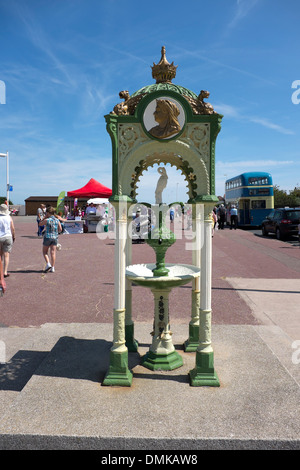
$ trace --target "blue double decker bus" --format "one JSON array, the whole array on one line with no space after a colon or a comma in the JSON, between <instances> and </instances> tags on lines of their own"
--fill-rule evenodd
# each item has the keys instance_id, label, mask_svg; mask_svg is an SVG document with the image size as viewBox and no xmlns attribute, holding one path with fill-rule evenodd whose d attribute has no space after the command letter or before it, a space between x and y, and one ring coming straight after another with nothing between
<instances>
[{"instance_id":1,"label":"blue double decker bus","mask_svg":"<svg viewBox=\"0 0 300 470\"><path fill-rule=\"evenodd\" d=\"M227 209L227 213L230 213L230 209L233 204L238 208L238 226L260 226L265 217L274 209L274 197L272 177L269 173L263 172L246 172L225 181L225 201Z\"/></svg>"}]
</instances>

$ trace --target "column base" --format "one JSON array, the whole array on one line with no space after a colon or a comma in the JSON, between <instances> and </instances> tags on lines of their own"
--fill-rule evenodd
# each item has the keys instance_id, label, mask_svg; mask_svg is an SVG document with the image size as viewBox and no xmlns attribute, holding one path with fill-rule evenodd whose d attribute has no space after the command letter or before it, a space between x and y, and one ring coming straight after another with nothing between
<instances>
[{"instance_id":1,"label":"column base","mask_svg":"<svg viewBox=\"0 0 300 470\"><path fill-rule=\"evenodd\" d=\"M125 344L129 352L137 352L138 350L138 341L134 339L134 323L131 324L125 325L125 338L126 342Z\"/></svg>"},{"instance_id":2,"label":"column base","mask_svg":"<svg viewBox=\"0 0 300 470\"><path fill-rule=\"evenodd\" d=\"M173 370L182 366L183 364L183 360L180 354L174 351L168 354L158 354L151 352L153 351L149 351L142 359L142 365L147 368L151 370Z\"/></svg>"},{"instance_id":3,"label":"column base","mask_svg":"<svg viewBox=\"0 0 300 470\"><path fill-rule=\"evenodd\" d=\"M131 386L132 382L132 378L133 374L128 368L128 351L123 351L125 352L119 353L114 351L110 351L110 364L109 369L103 381L102 385L109 386Z\"/></svg>"},{"instance_id":4,"label":"column base","mask_svg":"<svg viewBox=\"0 0 300 470\"><path fill-rule=\"evenodd\" d=\"M199 325L195 325L189 324L189 338L185 341L183 345L185 352L195 352L197 349L199 345Z\"/></svg>"},{"instance_id":5,"label":"column base","mask_svg":"<svg viewBox=\"0 0 300 470\"><path fill-rule=\"evenodd\" d=\"M196 351L196 367L189 372L190 382L190 386L208 386L219 387L220 383L216 372L214 369L214 355L213 351L208 353Z\"/></svg>"}]
</instances>

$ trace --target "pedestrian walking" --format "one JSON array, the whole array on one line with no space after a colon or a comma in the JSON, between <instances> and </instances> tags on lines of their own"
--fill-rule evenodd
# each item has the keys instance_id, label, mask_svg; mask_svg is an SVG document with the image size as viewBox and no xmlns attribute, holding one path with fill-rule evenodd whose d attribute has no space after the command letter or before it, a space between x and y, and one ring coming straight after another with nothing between
<instances>
[{"instance_id":1,"label":"pedestrian walking","mask_svg":"<svg viewBox=\"0 0 300 470\"><path fill-rule=\"evenodd\" d=\"M4 279L3 266L1 258L0 259L0 296L4 296L3 295L6 290L6 284Z\"/></svg>"},{"instance_id":2,"label":"pedestrian walking","mask_svg":"<svg viewBox=\"0 0 300 470\"><path fill-rule=\"evenodd\" d=\"M219 210L219 229L224 229L224 225L226 217L226 210L223 203L220 207Z\"/></svg>"},{"instance_id":3,"label":"pedestrian walking","mask_svg":"<svg viewBox=\"0 0 300 470\"><path fill-rule=\"evenodd\" d=\"M4 277L9 277L8 271L9 261L10 255L15 238L15 231L14 224L9 212L8 206L5 204L1 204L0 207L0 256L2 260Z\"/></svg>"},{"instance_id":4,"label":"pedestrian walking","mask_svg":"<svg viewBox=\"0 0 300 470\"><path fill-rule=\"evenodd\" d=\"M175 215L174 209L172 206L170 209L170 221L173 222L174 220L174 213Z\"/></svg>"},{"instance_id":5,"label":"pedestrian walking","mask_svg":"<svg viewBox=\"0 0 300 470\"><path fill-rule=\"evenodd\" d=\"M236 229L237 227L238 221L237 208L233 205L230 210L230 220L231 224L230 227L230 231L232 228Z\"/></svg>"},{"instance_id":6,"label":"pedestrian walking","mask_svg":"<svg viewBox=\"0 0 300 470\"><path fill-rule=\"evenodd\" d=\"M55 272L56 249L58 242L58 235L62 230L61 224L57 217L55 217L55 209L52 207L47 207L46 212L46 217L40 222L39 226L45 226L45 232L43 240L43 255L46 262L44 272L49 272L47 271ZM50 258L48 252L50 248Z\"/></svg>"},{"instance_id":7,"label":"pedestrian walking","mask_svg":"<svg viewBox=\"0 0 300 470\"><path fill-rule=\"evenodd\" d=\"M213 222L212 231L212 238L214 235L216 226L218 218L217 220L217 217L216 212L217 211L213 210L212 215Z\"/></svg>"}]
</instances>

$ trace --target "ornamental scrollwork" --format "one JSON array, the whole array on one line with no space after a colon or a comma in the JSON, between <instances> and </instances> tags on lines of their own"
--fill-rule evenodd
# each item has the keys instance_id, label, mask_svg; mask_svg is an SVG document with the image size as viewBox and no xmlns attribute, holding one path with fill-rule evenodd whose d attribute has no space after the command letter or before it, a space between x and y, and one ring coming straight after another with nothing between
<instances>
[{"instance_id":1,"label":"ornamental scrollwork","mask_svg":"<svg viewBox=\"0 0 300 470\"><path fill-rule=\"evenodd\" d=\"M186 126L186 130L182 136L181 134L180 140L187 143L192 147L195 147L200 154L202 159L208 164L209 160L210 150L210 125L207 123L200 123L198 124L190 124Z\"/></svg>"}]
</instances>

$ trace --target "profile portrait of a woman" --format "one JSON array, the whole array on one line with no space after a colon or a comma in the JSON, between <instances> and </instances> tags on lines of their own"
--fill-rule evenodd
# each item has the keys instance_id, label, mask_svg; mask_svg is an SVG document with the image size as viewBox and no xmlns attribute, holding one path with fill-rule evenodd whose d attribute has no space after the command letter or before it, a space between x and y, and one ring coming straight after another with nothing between
<instances>
[{"instance_id":1,"label":"profile portrait of a woman","mask_svg":"<svg viewBox=\"0 0 300 470\"><path fill-rule=\"evenodd\" d=\"M155 120L158 124L157 126L150 128L149 133L153 136L159 138L167 138L172 136L178 133L181 129L178 119L179 114L180 116L180 111L176 104L169 100L163 99L156 99L156 108L153 114Z\"/></svg>"}]
</instances>

